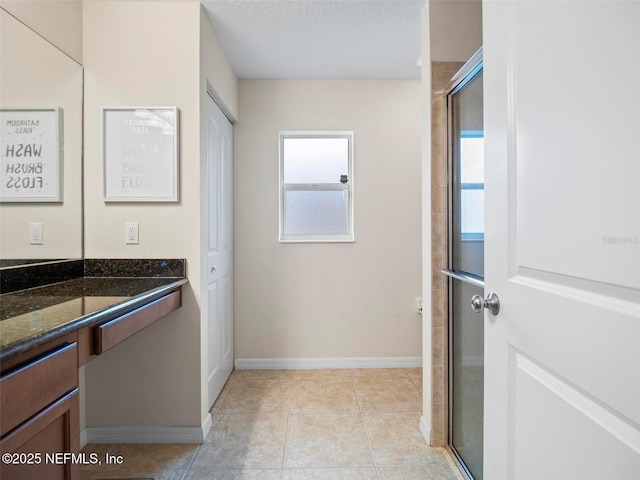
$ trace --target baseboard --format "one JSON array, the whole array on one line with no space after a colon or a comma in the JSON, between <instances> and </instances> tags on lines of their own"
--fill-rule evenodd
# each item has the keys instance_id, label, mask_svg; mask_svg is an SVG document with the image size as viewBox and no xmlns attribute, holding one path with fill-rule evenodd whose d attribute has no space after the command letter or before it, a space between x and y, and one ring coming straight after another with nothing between
<instances>
[{"instance_id":1,"label":"baseboard","mask_svg":"<svg viewBox=\"0 0 640 480\"><path fill-rule=\"evenodd\" d=\"M133 443L164 444L166 443L187 444L200 444L204 442L212 428L212 424L211 415L208 413L200 427L128 427L88 427L82 432L85 432L85 443L100 444Z\"/></svg>"},{"instance_id":2,"label":"baseboard","mask_svg":"<svg viewBox=\"0 0 640 480\"><path fill-rule=\"evenodd\" d=\"M239 370L256 369L340 369L363 368L411 368L422 367L422 357L347 357L345 358L239 358L234 360L235 368Z\"/></svg>"},{"instance_id":3,"label":"baseboard","mask_svg":"<svg viewBox=\"0 0 640 480\"><path fill-rule=\"evenodd\" d=\"M420 422L419 425L419 430L423 438L427 444L427 445L431 446L432 445L431 434L431 428L429 424L424 416L421 416Z\"/></svg>"},{"instance_id":4,"label":"baseboard","mask_svg":"<svg viewBox=\"0 0 640 480\"><path fill-rule=\"evenodd\" d=\"M212 429L212 417L211 415L208 411L207 414L201 426L202 434L202 443L207 438Z\"/></svg>"},{"instance_id":5,"label":"baseboard","mask_svg":"<svg viewBox=\"0 0 640 480\"><path fill-rule=\"evenodd\" d=\"M88 438L87 429L85 428L86 429L82 429L80 433L80 449L84 448L88 442Z\"/></svg>"}]
</instances>

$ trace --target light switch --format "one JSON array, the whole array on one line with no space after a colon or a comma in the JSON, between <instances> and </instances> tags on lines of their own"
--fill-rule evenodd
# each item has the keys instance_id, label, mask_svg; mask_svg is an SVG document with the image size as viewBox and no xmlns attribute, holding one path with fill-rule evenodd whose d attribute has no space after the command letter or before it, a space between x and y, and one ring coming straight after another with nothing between
<instances>
[{"instance_id":1,"label":"light switch","mask_svg":"<svg viewBox=\"0 0 640 480\"><path fill-rule=\"evenodd\" d=\"M30 223L29 225L30 245L43 245L43 223Z\"/></svg>"}]
</instances>

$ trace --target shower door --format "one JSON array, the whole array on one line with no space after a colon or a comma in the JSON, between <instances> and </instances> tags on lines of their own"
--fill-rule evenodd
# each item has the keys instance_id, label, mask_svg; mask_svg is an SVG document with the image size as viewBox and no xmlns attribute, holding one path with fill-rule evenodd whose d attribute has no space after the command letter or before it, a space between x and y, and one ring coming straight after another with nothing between
<instances>
[{"instance_id":1,"label":"shower door","mask_svg":"<svg viewBox=\"0 0 640 480\"><path fill-rule=\"evenodd\" d=\"M449 445L464 472L471 478L479 480L483 479L483 430L484 332L483 315L474 313L470 305L470 300L475 294L484 297L484 164L482 63L480 50L454 77L447 96L449 201L448 205L449 223L449 248L448 269L442 272L448 276L449 338Z\"/></svg>"}]
</instances>

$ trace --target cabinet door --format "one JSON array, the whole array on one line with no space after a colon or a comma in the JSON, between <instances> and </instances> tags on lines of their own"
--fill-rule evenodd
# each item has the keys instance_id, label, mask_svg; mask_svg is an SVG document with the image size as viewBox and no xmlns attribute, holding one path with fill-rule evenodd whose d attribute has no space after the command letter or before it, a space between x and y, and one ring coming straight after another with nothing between
<instances>
[{"instance_id":1,"label":"cabinet door","mask_svg":"<svg viewBox=\"0 0 640 480\"><path fill-rule=\"evenodd\" d=\"M78 389L74 389L21 425L0 440L0 453L24 454L21 458L15 455L17 462L10 464L0 463L0 479L5 480L31 480L36 479L59 480L79 480L79 464L70 462L64 463L60 456L47 458L47 454L70 452L78 456L79 450L79 412Z\"/></svg>"}]
</instances>

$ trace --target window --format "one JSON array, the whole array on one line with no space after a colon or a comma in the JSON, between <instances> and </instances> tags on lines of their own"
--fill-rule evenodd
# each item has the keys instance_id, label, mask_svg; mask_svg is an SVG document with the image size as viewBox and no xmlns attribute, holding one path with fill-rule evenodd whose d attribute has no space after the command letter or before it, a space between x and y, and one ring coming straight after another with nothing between
<instances>
[{"instance_id":1,"label":"window","mask_svg":"<svg viewBox=\"0 0 640 480\"><path fill-rule=\"evenodd\" d=\"M484 144L483 131L462 130L460 134L460 173L461 233L462 241L482 241L484 237Z\"/></svg>"},{"instance_id":2,"label":"window","mask_svg":"<svg viewBox=\"0 0 640 480\"><path fill-rule=\"evenodd\" d=\"M280 187L280 242L350 242L354 240L353 229L353 132L280 132L279 137Z\"/></svg>"}]
</instances>

